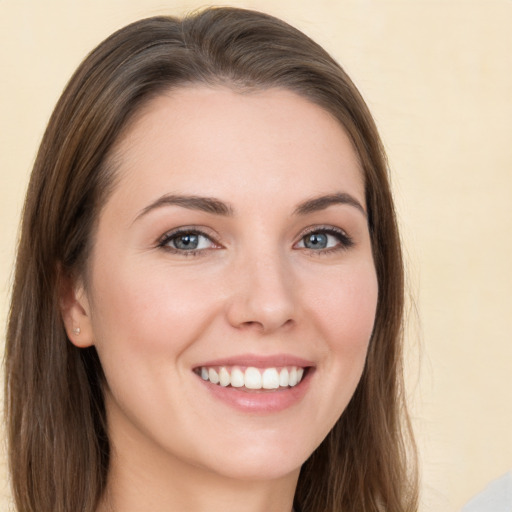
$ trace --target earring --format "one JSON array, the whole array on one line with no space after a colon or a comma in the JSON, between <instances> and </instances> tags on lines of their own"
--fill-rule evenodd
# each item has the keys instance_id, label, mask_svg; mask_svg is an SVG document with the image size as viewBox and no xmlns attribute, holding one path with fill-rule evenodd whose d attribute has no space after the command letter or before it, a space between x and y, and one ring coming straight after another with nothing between
<instances>
[{"instance_id":1,"label":"earring","mask_svg":"<svg viewBox=\"0 0 512 512\"><path fill-rule=\"evenodd\" d=\"M73 332L75 335L79 335L81 331L80 327L75 327L77 328L73 328Z\"/></svg>"}]
</instances>

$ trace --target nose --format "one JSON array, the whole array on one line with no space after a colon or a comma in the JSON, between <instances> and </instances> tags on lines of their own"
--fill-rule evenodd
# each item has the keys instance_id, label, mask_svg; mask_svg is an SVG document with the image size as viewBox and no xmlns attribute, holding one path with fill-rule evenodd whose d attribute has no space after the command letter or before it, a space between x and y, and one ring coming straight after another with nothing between
<instances>
[{"instance_id":1,"label":"nose","mask_svg":"<svg viewBox=\"0 0 512 512\"><path fill-rule=\"evenodd\" d=\"M227 308L227 318L229 323L238 329L252 329L265 333L269 333L286 326L290 326L296 322L297 306L294 290L296 286L290 266L283 257L273 254L255 254L241 259L230 278L231 295Z\"/></svg>"}]
</instances>

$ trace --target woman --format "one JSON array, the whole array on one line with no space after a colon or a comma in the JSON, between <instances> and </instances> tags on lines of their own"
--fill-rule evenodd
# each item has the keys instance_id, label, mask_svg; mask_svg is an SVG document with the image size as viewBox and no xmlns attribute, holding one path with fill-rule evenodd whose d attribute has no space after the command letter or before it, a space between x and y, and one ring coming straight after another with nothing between
<instances>
[{"instance_id":1,"label":"woman","mask_svg":"<svg viewBox=\"0 0 512 512\"><path fill-rule=\"evenodd\" d=\"M402 394L401 353L403 276L400 247L382 146L367 107L347 75L317 44L283 22L258 12L218 7L181 20L161 17L139 21L113 34L85 59L68 84L52 115L35 164L25 204L6 348L6 401L10 462L15 500L18 511L85 511L194 510L349 511L415 511L416 481L406 459L409 425Z\"/></svg>"}]
</instances>

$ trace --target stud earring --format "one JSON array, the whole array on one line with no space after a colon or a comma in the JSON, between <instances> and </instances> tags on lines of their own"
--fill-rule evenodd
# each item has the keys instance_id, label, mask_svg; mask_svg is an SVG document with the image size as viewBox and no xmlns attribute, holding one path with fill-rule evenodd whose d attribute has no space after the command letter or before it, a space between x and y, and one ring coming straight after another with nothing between
<instances>
[{"instance_id":1,"label":"stud earring","mask_svg":"<svg viewBox=\"0 0 512 512\"><path fill-rule=\"evenodd\" d=\"M80 327L75 327L77 328L73 328L73 332L75 335L79 335L81 332L81 331Z\"/></svg>"}]
</instances>

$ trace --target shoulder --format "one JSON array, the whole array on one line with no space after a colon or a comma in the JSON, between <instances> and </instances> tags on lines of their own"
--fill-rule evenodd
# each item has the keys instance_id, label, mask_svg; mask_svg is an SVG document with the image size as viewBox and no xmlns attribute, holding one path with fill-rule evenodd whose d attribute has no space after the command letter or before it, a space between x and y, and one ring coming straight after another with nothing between
<instances>
[{"instance_id":1,"label":"shoulder","mask_svg":"<svg viewBox=\"0 0 512 512\"><path fill-rule=\"evenodd\" d=\"M512 512L512 471L509 472L488 484L485 489L464 506L461 512Z\"/></svg>"}]
</instances>

